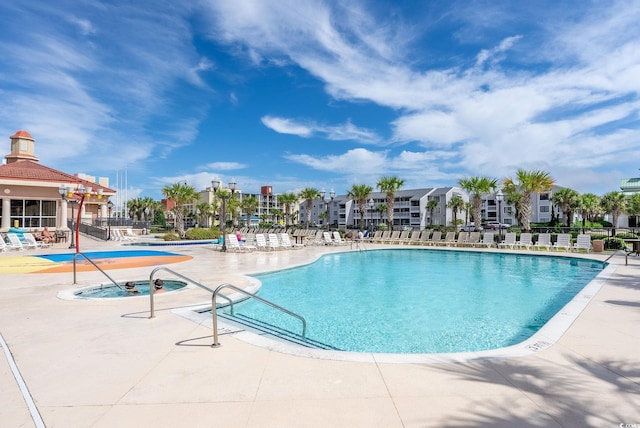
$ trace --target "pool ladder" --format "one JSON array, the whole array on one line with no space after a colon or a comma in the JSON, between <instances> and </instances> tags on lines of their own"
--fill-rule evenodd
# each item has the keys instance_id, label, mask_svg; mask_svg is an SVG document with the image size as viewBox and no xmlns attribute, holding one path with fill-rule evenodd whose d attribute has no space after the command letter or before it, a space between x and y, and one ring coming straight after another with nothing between
<instances>
[{"instance_id":1,"label":"pool ladder","mask_svg":"<svg viewBox=\"0 0 640 428\"><path fill-rule=\"evenodd\" d=\"M216 310L216 298L218 295L229 303L231 315L234 315L234 302L228 296L218 293L223 289L228 288L233 290L250 298L258 301L282 312L298 319L302 322L302 338L304 339L306 335L306 321L303 317L276 304L246 291L232 284L226 283L220 285L214 290L169 268L160 266L154 269L151 273L149 279L150 313L149 318L155 318L154 297L155 291L153 285L154 274L159 271L166 271L184 280L212 293L211 308L212 306L212 320L213 340L212 347L217 347L221 346L218 340L217 311Z\"/></svg>"}]
</instances>

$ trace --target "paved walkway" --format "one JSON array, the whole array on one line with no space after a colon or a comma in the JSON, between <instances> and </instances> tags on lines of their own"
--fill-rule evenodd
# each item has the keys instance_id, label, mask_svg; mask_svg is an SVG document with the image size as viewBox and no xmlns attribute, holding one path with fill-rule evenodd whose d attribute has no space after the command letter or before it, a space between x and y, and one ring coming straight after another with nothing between
<instances>
[{"instance_id":1,"label":"paved walkway","mask_svg":"<svg viewBox=\"0 0 640 428\"><path fill-rule=\"evenodd\" d=\"M156 318L149 319L149 297L88 301L71 301L58 298L57 293L74 287L71 273L0 275L0 333L7 345L0 360L0 426L95 427L437 427L576 427L581 426L616 427L640 422L640 259L631 256L627 267L622 256L615 256L613 273L557 343L526 356L459 363L425 363L403 364L339 361L294 356L254 346L229 335L220 336L221 348L212 349L211 322L199 324L172 313L173 309L195 306L211 299L209 294L196 288L156 296ZM194 258L169 267L213 288L224 282L248 284L243 274L306 263L327 251L340 251L345 248L314 247L270 253L222 254L200 246L158 247ZM150 266L108 271L117 281L148 279ZM83 251L122 249L115 243L98 243L82 237ZM79 272L78 287L106 281L98 272ZM22 389L14 374L16 368L24 382ZM60 245L51 252L70 252ZM24 395L33 397L33 407L25 401Z\"/></svg>"}]
</instances>

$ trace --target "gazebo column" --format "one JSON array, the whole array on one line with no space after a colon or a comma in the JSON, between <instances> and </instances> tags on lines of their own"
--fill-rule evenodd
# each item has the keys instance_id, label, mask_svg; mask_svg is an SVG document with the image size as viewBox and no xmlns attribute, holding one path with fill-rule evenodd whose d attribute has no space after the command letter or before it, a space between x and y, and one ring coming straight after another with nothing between
<instances>
[{"instance_id":1,"label":"gazebo column","mask_svg":"<svg viewBox=\"0 0 640 428\"><path fill-rule=\"evenodd\" d=\"M66 200L63 198L60 202L60 208L59 221L57 227L59 229L65 229L67 228L68 214L68 205Z\"/></svg>"},{"instance_id":2,"label":"gazebo column","mask_svg":"<svg viewBox=\"0 0 640 428\"><path fill-rule=\"evenodd\" d=\"M4 230L8 230L11 226L10 221L10 198L2 198L2 216L0 226L0 228Z\"/></svg>"}]
</instances>

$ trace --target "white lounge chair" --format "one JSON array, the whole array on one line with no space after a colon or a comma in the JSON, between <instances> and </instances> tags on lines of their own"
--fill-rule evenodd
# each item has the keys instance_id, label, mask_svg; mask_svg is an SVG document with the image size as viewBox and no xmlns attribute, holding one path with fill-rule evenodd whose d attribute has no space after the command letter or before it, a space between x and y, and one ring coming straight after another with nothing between
<instances>
[{"instance_id":1,"label":"white lounge chair","mask_svg":"<svg viewBox=\"0 0 640 428\"><path fill-rule=\"evenodd\" d=\"M38 249L51 247L52 243L49 242L39 241L36 240L33 234L29 233L24 233L23 236L25 240L26 246L29 248L33 248Z\"/></svg>"},{"instance_id":2,"label":"white lounge chair","mask_svg":"<svg viewBox=\"0 0 640 428\"><path fill-rule=\"evenodd\" d=\"M267 242L264 234L260 233L255 234L256 245L257 249L262 250L269 250L270 248L267 244Z\"/></svg>"},{"instance_id":3,"label":"white lounge chair","mask_svg":"<svg viewBox=\"0 0 640 428\"><path fill-rule=\"evenodd\" d=\"M516 233L514 232L507 232L505 236L505 238L499 245L498 243L498 247L502 248L503 247L507 247L513 249L515 244L516 244Z\"/></svg>"},{"instance_id":4,"label":"white lounge chair","mask_svg":"<svg viewBox=\"0 0 640 428\"><path fill-rule=\"evenodd\" d=\"M419 243L421 232L419 231L413 231L410 236L406 242L411 245Z\"/></svg>"},{"instance_id":5,"label":"white lounge chair","mask_svg":"<svg viewBox=\"0 0 640 428\"><path fill-rule=\"evenodd\" d=\"M447 245L451 244L455 242L455 232L447 232L444 239L439 241L434 240L434 244L439 245Z\"/></svg>"},{"instance_id":6,"label":"white lounge chair","mask_svg":"<svg viewBox=\"0 0 640 428\"><path fill-rule=\"evenodd\" d=\"M277 236L275 233L269 233L267 237L267 244L268 248L275 250L283 249L283 247L281 246Z\"/></svg>"},{"instance_id":7,"label":"white lounge chair","mask_svg":"<svg viewBox=\"0 0 640 428\"><path fill-rule=\"evenodd\" d=\"M476 244L480 242L480 232L469 232L469 234L468 238L463 245L466 246L472 246L472 248Z\"/></svg>"},{"instance_id":8,"label":"white lounge chair","mask_svg":"<svg viewBox=\"0 0 640 428\"><path fill-rule=\"evenodd\" d=\"M17 234L13 233L8 233L7 232L6 237L9 241L7 245L10 248L15 249L21 251L25 249Z\"/></svg>"},{"instance_id":9,"label":"white lounge chair","mask_svg":"<svg viewBox=\"0 0 640 428\"><path fill-rule=\"evenodd\" d=\"M0 251L2 252L6 252L9 248L5 241L4 236L3 238L0 234Z\"/></svg>"},{"instance_id":10,"label":"white lounge chair","mask_svg":"<svg viewBox=\"0 0 640 428\"><path fill-rule=\"evenodd\" d=\"M582 249L585 250L588 254L591 250L591 236L588 234L579 234L577 237L576 243L572 246L572 251L574 248L577 252L578 251Z\"/></svg>"},{"instance_id":11,"label":"white lounge chair","mask_svg":"<svg viewBox=\"0 0 640 428\"><path fill-rule=\"evenodd\" d=\"M548 250L552 247L551 241L551 237L550 233L540 233L537 241L533 246L534 249L541 248Z\"/></svg>"},{"instance_id":12,"label":"white lounge chair","mask_svg":"<svg viewBox=\"0 0 640 428\"><path fill-rule=\"evenodd\" d=\"M333 240L335 244L340 245L344 245L348 243L343 239L338 231L334 231L333 234Z\"/></svg>"},{"instance_id":13,"label":"white lounge chair","mask_svg":"<svg viewBox=\"0 0 640 428\"><path fill-rule=\"evenodd\" d=\"M556 243L553 245L553 249L562 249L565 251L570 251L572 246L571 243L571 239L570 234L558 234Z\"/></svg>"},{"instance_id":14,"label":"white lounge chair","mask_svg":"<svg viewBox=\"0 0 640 428\"><path fill-rule=\"evenodd\" d=\"M280 237L281 244L283 248L290 248L299 249L303 247L304 245L302 244L292 243L288 234L289 233L282 233L281 232Z\"/></svg>"},{"instance_id":15,"label":"white lounge chair","mask_svg":"<svg viewBox=\"0 0 640 428\"><path fill-rule=\"evenodd\" d=\"M475 246L484 246L488 248L492 247L495 243L495 237L494 239L495 234L492 232L485 232L482 237L481 241L475 244Z\"/></svg>"},{"instance_id":16,"label":"white lounge chair","mask_svg":"<svg viewBox=\"0 0 640 428\"><path fill-rule=\"evenodd\" d=\"M125 237L131 239L129 240L134 240L138 239L138 235L134 234L132 228L126 228L124 234Z\"/></svg>"},{"instance_id":17,"label":"white lounge chair","mask_svg":"<svg viewBox=\"0 0 640 428\"><path fill-rule=\"evenodd\" d=\"M514 247L517 248L524 248L528 250L530 249L533 244L532 241L532 234L530 233L521 233L520 238L515 244Z\"/></svg>"},{"instance_id":18,"label":"white lounge chair","mask_svg":"<svg viewBox=\"0 0 640 428\"><path fill-rule=\"evenodd\" d=\"M453 242L450 244L457 246L461 246L465 245L468 239L469 235L469 233L467 232L459 232L457 239Z\"/></svg>"},{"instance_id":19,"label":"white lounge chair","mask_svg":"<svg viewBox=\"0 0 640 428\"><path fill-rule=\"evenodd\" d=\"M427 245L436 245L440 243L441 242L442 232L440 231L434 231L428 241L426 241Z\"/></svg>"},{"instance_id":20,"label":"white lounge chair","mask_svg":"<svg viewBox=\"0 0 640 428\"><path fill-rule=\"evenodd\" d=\"M251 251L256 249L256 247L240 242L235 234L226 234L226 247L232 251L241 252Z\"/></svg>"}]
</instances>

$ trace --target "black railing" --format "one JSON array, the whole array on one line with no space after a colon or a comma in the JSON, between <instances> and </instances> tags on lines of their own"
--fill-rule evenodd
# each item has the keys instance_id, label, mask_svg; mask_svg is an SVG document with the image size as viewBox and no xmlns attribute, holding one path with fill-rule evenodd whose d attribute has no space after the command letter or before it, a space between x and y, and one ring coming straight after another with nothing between
<instances>
[{"instance_id":1,"label":"black railing","mask_svg":"<svg viewBox=\"0 0 640 428\"><path fill-rule=\"evenodd\" d=\"M100 217L98 217L93 220L93 226L107 228L109 224L113 227L130 227L134 229L150 229L150 221L136 220L124 218L119 218L111 217L111 219Z\"/></svg>"},{"instance_id":2,"label":"black railing","mask_svg":"<svg viewBox=\"0 0 640 428\"><path fill-rule=\"evenodd\" d=\"M80 223L79 228L79 232L93 237L97 239L104 240L106 241L108 238L108 231L107 227L103 228L97 226L84 223ZM71 229L75 227L75 223L69 220L66 225ZM75 232L76 231L72 230L71 234L72 240Z\"/></svg>"}]
</instances>

